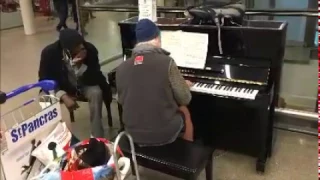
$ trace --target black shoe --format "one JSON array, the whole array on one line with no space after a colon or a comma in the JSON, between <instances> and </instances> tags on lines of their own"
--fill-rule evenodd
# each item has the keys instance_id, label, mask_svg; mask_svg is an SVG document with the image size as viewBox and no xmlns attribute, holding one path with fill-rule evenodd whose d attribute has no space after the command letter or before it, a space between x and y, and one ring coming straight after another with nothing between
<instances>
[{"instance_id":1,"label":"black shoe","mask_svg":"<svg viewBox=\"0 0 320 180\"><path fill-rule=\"evenodd\" d=\"M65 29L68 29L68 26L66 25L61 26Z\"/></svg>"},{"instance_id":2,"label":"black shoe","mask_svg":"<svg viewBox=\"0 0 320 180\"><path fill-rule=\"evenodd\" d=\"M61 25L57 25L56 28L57 31L60 32L62 28L62 26Z\"/></svg>"}]
</instances>

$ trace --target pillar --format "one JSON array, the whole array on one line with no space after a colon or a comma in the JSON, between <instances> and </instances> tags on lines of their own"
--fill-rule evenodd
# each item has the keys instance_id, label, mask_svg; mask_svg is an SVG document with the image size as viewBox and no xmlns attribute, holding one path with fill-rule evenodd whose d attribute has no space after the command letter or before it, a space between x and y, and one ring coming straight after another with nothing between
<instances>
[{"instance_id":1,"label":"pillar","mask_svg":"<svg viewBox=\"0 0 320 180\"><path fill-rule=\"evenodd\" d=\"M20 5L21 13L24 29L26 35L31 35L36 33L36 31L34 19L34 14L32 4L32 0L21 0L19 1Z\"/></svg>"}]
</instances>

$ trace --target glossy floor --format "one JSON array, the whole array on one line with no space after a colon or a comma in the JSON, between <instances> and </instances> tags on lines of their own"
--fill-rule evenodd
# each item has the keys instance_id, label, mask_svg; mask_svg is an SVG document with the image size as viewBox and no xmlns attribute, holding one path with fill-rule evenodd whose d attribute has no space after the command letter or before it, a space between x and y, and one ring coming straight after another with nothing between
<instances>
[{"instance_id":1,"label":"glossy floor","mask_svg":"<svg viewBox=\"0 0 320 180\"><path fill-rule=\"evenodd\" d=\"M255 159L230 152L216 152L216 156L214 160L214 172L215 180L311 180L317 178L317 137L277 130L277 139L274 150L274 154L268 163L265 175L260 175L255 172ZM41 18L37 20L38 34L31 36L24 36L22 28L1 31L1 90L8 91L23 84L31 83L37 80L37 74L40 52L43 47L57 38L57 34L54 30L55 26L55 22ZM101 59L106 58L110 55L120 52L118 48L120 40L116 32L110 33L111 30L117 29L116 24L117 18L123 18L124 14L111 13L103 15L112 19L106 18L96 24L102 23L107 24L100 29L91 28L89 22L88 29L89 34L88 37L92 42L97 43L97 35L90 31L94 31L100 34L105 34L100 38L106 40L106 42L100 42L99 50ZM76 122L70 126L75 135L81 138L85 138L89 137L89 114L87 104L81 103L80 108L76 113ZM37 95L38 91L32 91L10 101L5 105L1 107L1 114L24 102L28 99ZM167 179L169 180L174 178L149 170L141 168L141 175L143 180L150 179L158 180ZM107 132L106 137L114 136L118 126L118 113L115 106L113 106L114 128L105 128ZM103 71L106 72L115 67L121 62L115 61L103 67ZM63 118L69 123L69 115L63 107ZM106 115L104 111L104 121L106 125ZM203 174L200 179L204 179ZM130 176L129 179L134 179Z\"/></svg>"}]
</instances>

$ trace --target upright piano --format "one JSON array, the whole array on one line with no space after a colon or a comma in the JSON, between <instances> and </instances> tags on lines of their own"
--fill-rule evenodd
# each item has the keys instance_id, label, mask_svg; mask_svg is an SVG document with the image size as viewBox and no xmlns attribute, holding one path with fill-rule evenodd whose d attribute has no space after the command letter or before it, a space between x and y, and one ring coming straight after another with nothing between
<instances>
[{"instance_id":1,"label":"upright piano","mask_svg":"<svg viewBox=\"0 0 320 180\"><path fill-rule=\"evenodd\" d=\"M219 54L217 35L218 31L217 27L208 25L191 25L186 18L178 19L159 18L157 24L161 30L181 30L187 32L207 33L209 40L206 64L204 69L200 69L179 67L179 68L185 79L192 81L195 85L191 88L192 96L192 100L189 106L195 131L195 139L201 139L204 144L216 148L245 154L257 157L256 168L257 172L264 172L267 159L272 155L273 135L273 118L275 106L279 97L280 82L286 38L286 33L287 25L285 22L273 21L244 21L242 26L234 27L222 27L221 32L221 37L223 50L223 54ZM129 58L132 50L136 43L135 34L135 26L139 18L135 17L119 22L121 34L123 52L124 58ZM109 75L111 83L114 84L116 71L112 71Z\"/></svg>"}]
</instances>

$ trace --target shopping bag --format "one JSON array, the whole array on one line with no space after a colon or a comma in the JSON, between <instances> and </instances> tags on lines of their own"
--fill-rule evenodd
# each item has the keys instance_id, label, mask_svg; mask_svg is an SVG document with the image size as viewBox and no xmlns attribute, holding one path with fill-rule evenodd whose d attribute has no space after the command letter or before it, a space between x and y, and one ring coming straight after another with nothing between
<instances>
[{"instance_id":1,"label":"shopping bag","mask_svg":"<svg viewBox=\"0 0 320 180\"><path fill-rule=\"evenodd\" d=\"M32 152L32 156L34 156L46 166L50 163L56 159L61 157L65 154L65 150L67 150L70 146L71 141L72 137L72 133L70 131L67 127L65 122L61 122L57 124L55 128L37 148Z\"/></svg>"},{"instance_id":2,"label":"shopping bag","mask_svg":"<svg viewBox=\"0 0 320 180\"><path fill-rule=\"evenodd\" d=\"M122 167L120 172L121 176L121 180L123 180L127 174L130 168L130 159L123 157L123 153L119 147L116 152L113 152L114 147L113 143L106 139L100 138L92 138L83 141L72 146L67 150L65 154L59 162L56 160L48 165L40 174L31 180L79 180L77 179L86 180L97 180L104 179L111 180L115 179L115 167L113 158L116 153L118 158L119 156L118 163L121 168ZM93 139L100 143L104 144L109 154L105 164L93 167L83 168L83 163L81 157L82 153L86 151L80 148L85 147L89 143ZM60 163L60 167L58 169L57 163ZM82 167L83 169L79 168Z\"/></svg>"}]
</instances>

